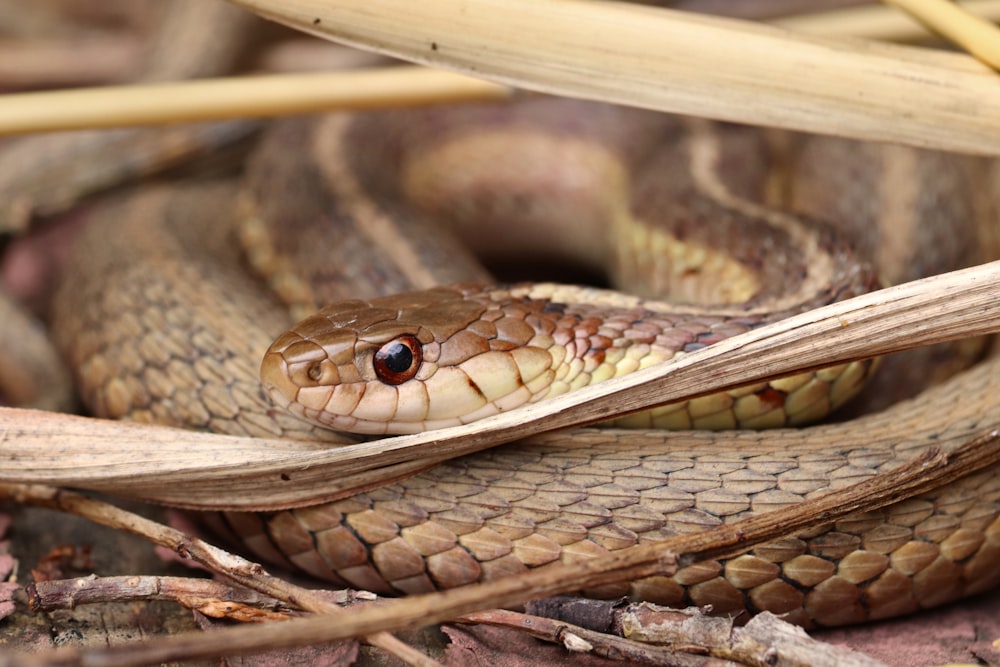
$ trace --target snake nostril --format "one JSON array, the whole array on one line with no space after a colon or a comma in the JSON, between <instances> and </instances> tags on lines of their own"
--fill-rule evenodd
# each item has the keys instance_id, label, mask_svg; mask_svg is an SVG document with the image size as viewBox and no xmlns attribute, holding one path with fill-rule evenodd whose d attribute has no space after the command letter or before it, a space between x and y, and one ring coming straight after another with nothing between
<instances>
[{"instance_id":1,"label":"snake nostril","mask_svg":"<svg viewBox=\"0 0 1000 667\"><path fill-rule=\"evenodd\" d=\"M304 362L292 375L299 378L298 384L302 387L334 386L341 383L341 378L337 366L327 359Z\"/></svg>"}]
</instances>

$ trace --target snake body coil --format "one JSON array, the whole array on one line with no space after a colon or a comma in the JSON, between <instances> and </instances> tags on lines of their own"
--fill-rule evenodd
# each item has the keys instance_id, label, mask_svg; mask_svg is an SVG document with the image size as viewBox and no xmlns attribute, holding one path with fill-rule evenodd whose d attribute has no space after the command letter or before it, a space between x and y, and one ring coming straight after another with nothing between
<instances>
[{"instance_id":1,"label":"snake body coil","mask_svg":"<svg viewBox=\"0 0 1000 667\"><path fill-rule=\"evenodd\" d=\"M767 204L779 200L809 214L825 196L775 175L759 151L788 148L745 129L671 120L652 113L528 99L513 106L342 116L276 127L248 171L239 217L227 207L231 194L222 188L193 188L176 197L157 190L99 213L84 238L57 307L57 326L91 409L99 414L246 434L343 440L275 410L255 381L254 362L288 322L239 270L230 235L237 219L253 265L267 273L275 290L300 310L350 297L405 318L416 308L377 295L484 277L445 230L439 247L430 241L424 218L441 215L454 226L502 224L507 232L476 235L499 253L521 238L534 238L530 261L559 246L577 261L608 266L615 280L641 280L629 319L614 326L636 339L643 322L668 318L650 298L664 289L684 303L706 296L712 307L670 350L708 342L716 329L734 329L869 289L874 275L850 260L837 236ZM418 592L501 576L726 522L838 488L913 457L929 444L949 449L1000 423L995 397L1000 377L991 360L882 413L839 424L758 432L589 429L544 436L460 459L371 492L325 505L264 514L228 513L214 518L260 555L339 583L384 593ZM993 587L1000 578L1000 477L993 469L926 496L761 547L734 560L694 564L671 579L654 578L596 592L633 595L670 605L711 604L717 612L770 609L803 624L836 625L905 613ZM340 321L354 327L349 346L306 323L272 352L300 383L271 370L265 380L290 392L301 413L319 422L334 390L302 391L305 382L332 375L397 380L408 374L407 353L439 368L470 351L493 352L496 367L517 367L522 379L561 373L544 365L567 352L515 353L523 339L584 339L574 377L620 372L584 353L628 356L627 348L603 347L608 331L573 314L572 334L521 326L529 320L575 312L571 299L555 299L504 324L475 324L494 295L449 308L466 313L460 326L437 309L415 329L340 311ZM986 205L977 196L947 196L941 191L968 180L963 161L944 156L885 148L888 179L924 175L924 185L907 187L909 211L928 211L974 226L969 234L932 225L914 253L943 259L924 270L944 271L979 242L975 222ZM382 412L411 412L419 424L507 407L489 369L463 371L465 390L445 408L399 402L364 404L362 430L385 430ZM922 223L863 191L884 182L864 172L880 156L851 167L853 231ZM802 159L805 175L876 149L808 146L787 149ZM340 246L339 263L315 241L331 223ZM759 247L791 244L790 254L766 260ZM890 280L907 279L912 261L896 259ZM635 228L644 230L617 245L602 239ZM353 345L376 325L361 362ZM696 258L662 261L682 245ZM670 336L668 326L648 335L643 345ZM693 279L712 270L725 278L706 283ZM383 346L413 336L406 352Z\"/></svg>"}]
</instances>

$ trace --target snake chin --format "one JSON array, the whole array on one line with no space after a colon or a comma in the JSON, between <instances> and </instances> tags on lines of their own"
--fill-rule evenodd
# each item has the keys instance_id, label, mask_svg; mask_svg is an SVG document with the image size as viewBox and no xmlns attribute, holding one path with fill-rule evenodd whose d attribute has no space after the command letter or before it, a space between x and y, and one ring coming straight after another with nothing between
<instances>
[{"instance_id":1,"label":"snake chin","mask_svg":"<svg viewBox=\"0 0 1000 667\"><path fill-rule=\"evenodd\" d=\"M289 402L280 392L275 391L270 394L277 407L285 410L303 420L331 430L359 435L377 436L394 435L408 435L460 425L464 423L456 419L440 420L427 422L381 421L359 418L348 415L335 414L327 411L313 409L294 401Z\"/></svg>"}]
</instances>

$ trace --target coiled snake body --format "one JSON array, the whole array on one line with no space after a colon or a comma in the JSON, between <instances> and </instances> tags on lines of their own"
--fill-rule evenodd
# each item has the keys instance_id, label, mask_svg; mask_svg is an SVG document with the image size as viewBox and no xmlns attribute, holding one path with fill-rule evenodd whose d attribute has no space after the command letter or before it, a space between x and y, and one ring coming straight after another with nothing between
<instances>
[{"instance_id":1,"label":"coiled snake body","mask_svg":"<svg viewBox=\"0 0 1000 667\"><path fill-rule=\"evenodd\" d=\"M764 204L779 199L802 213L825 213L870 233L882 219L891 227L927 227L911 257L880 262L891 281L912 278L912 257L934 259L921 270L933 272L985 258L971 254L996 227L982 192L972 179L978 166L949 156L820 140L804 144L743 129L668 119L656 114L551 100L527 100L508 106L331 117L277 126L251 163L236 210L225 186L198 186L177 195L156 189L96 212L56 305L57 329L89 407L98 414L236 433L346 441L275 409L256 380L256 361L289 320L243 271L232 241L236 228L275 291L301 311L344 298L372 300L376 295L486 277L447 232L427 232L424 219L441 216L458 226L474 221L483 246L500 252L528 237L528 261L563 251L638 285L627 318L600 319L556 290L544 304L482 318L495 296L441 309L384 299L365 312L340 306L322 317L353 327L346 340L324 332L313 319L279 341L265 365L265 381L310 419L365 431L407 430L511 407L493 385L500 367L522 373L512 388L524 398L534 377L553 376L565 391L582 377L611 375L645 363L628 351L671 354L786 313L871 289L876 279L829 230ZM411 478L339 502L266 514L228 513L215 518L259 555L329 580L382 593L407 593L465 584L710 526L838 488L912 457L928 444L949 448L1000 422L995 396L1000 375L988 361L883 412L832 425L762 431L586 429L543 436L451 462ZM929 495L766 545L734 560L693 565L672 578L646 579L600 594L631 594L670 605L711 604L717 612L769 609L804 624L835 625L901 614L990 588L1000 577L1000 477L993 469ZM867 364L687 404L665 410L687 427L798 421L782 404L840 403L826 389L855 385ZM420 390L424 402L414 409L401 391L408 364L371 356L401 336L436 369L459 368L461 390L441 409L437 389ZM287 369L297 384L355 374L371 386L352 393L347 418L328 417L334 389L302 390L284 375ZM709 313L681 321L648 299L665 289L682 302L708 297ZM768 163L778 154L797 156L804 180L793 185ZM518 344L570 340L572 352L520 353ZM545 368L556 356L575 360L572 372ZM412 417L416 423L385 427L388 413ZM793 250L775 259L760 248L789 244ZM556 317L563 324L529 329L526 322ZM335 237L338 250L319 249L319 235ZM486 353L492 364L479 371L474 358ZM892 199L877 194L887 184L897 191ZM723 277L705 282L694 278L712 271ZM605 229L626 242L604 243ZM614 331L636 344L614 343ZM355 339L369 346L355 357ZM416 330L405 320L420 312ZM521 291L503 292L520 304Z\"/></svg>"}]
</instances>

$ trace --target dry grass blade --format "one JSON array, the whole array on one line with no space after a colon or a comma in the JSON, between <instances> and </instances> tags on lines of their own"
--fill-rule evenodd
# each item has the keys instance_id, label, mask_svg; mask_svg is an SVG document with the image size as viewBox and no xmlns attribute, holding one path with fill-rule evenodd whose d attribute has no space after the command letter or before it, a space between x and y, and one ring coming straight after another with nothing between
<instances>
[{"instance_id":1,"label":"dry grass blade","mask_svg":"<svg viewBox=\"0 0 1000 667\"><path fill-rule=\"evenodd\" d=\"M564 0L539 4L530 0L436 0L414 4L405 0L374 0L364 3L342 0L234 0L238 4L274 20L328 39L529 89L719 119L978 153L1000 153L1000 91L992 71L968 56L924 49L804 35L760 24L599 0Z\"/></svg>"},{"instance_id":2,"label":"dry grass blade","mask_svg":"<svg viewBox=\"0 0 1000 667\"><path fill-rule=\"evenodd\" d=\"M174 83L155 83L93 89L13 94L0 99L0 135L30 132L115 127L233 118L262 117L338 109L352 109L501 99L508 95L507 88L481 80L444 71L422 68L386 68L344 72L268 75L211 79Z\"/></svg>"},{"instance_id":3,"label":"dry grass blade","mask_svg":"<svg viewBox=\"0 0 1000 667\"><path fill-rule=\"evenodd\" d=\"M926 34L914 20L890 8L873 6L785 18L772 22L781 32L750 23L657 12L654 23L714 36L723 71L706 60L697 39L671 46L663 38L652 45L651 57L659 53L670 65L661 71L669 78L647 80L657 72L641 58L625 63L616 52L564 65L569 88L552 88L552 82L534 81L537 64L517 63L514 73L493 72L493 64L478 65L473 58L457 64L443 41L430 56L413 60L463 69L473 74L503 78L533 88L716 117L798 128L805 122L814 129L864 138L887 138L939 148L990 150L997 148L975 141L973 134L991 129L977 126L990 116L967 118L972 127L962 128L957 117L948 133L924 133L908 124L932 125L937 114L952 100L977 94L978 86L993 86L988 75L958 58L913 49L893 51L856 41L836 41L850 36L889 40L914 39ZM328 110L496 99L508 94L505 87L443 71L412 68L349 73L291 74L20 94L0 97L0 134L168 123L224 118L257 117ZM917 74L927 80L918 85L947 82L940 108L924 109L923 97L917 117L910 107L902 118L877 104L906 105L906 90L912 95ZM821 88L801 88L798 81L807 67L788 67L805 52L835 75L823 80ZM588 77L591 66L608 71L613 91L575 89L574 78ZM1000 18L1000 1L980 0L967 4L984 17ZM864 86L902 86L901 97L873 100ZM757 72L742 64L741 43L767 61ZM879 111L871 121L843 115ZM632 10L616 8L607 16L628 18ZM967 75L957 86L951 71L956 67ZM982 37L971 40L987 51L993 44ZM640 67L625 78L614 67ZM551 46L542 38L536 46L543 57ZM632 90L653 85L660 90L635 95ZM570 34L579 28L571 20L560 28ZM805 34L833 36L835 40L816 40ZM266 13L269 3L250 3ZM985 35L986 23L972 29Z\"/></svg>"},{"instance_id":4,"label":"dry grass blade","mask_svg":"<svg viewBox=\"0 0 1000 667\"><path fill-rule=\"evenodd\" d=\"M884 0L908 13L932 30L949 39L994 69L1000 69L1000 29L995 25L974 14L967 9L947 0Z\"/></svg>"},{"instance_id":5,"label":"dry grass blade","mask_svg":"<svg viewBox=\"0 0 1000 667\"><path fill-rule=\"evenodd\" d=\"M538 433L603 420L611 416L793 372L937 342L1000 331L1000 308L995 297L1000 286L1000 261L889 288L818 309L737 336L681 358L514 411L462 426L327 450L313 444L214 435L0 408L0 481L56 484L104 491L193 508L268 509L320 502L408 475L445 460Z\"/></svg>"},{"instance_id":6,"label":"dry grass blade","mask_svg":"<svg viewBox=\"0 0 1000 667\"><path fill-rule=\"evenodd\" d=\"M851 37L894 42L910 42L925 39L929 36L927 30L915 19L890 7L879 5L861 5L836 9L831 11L787 16L769 22L774 25L791 30L832 37ZM957 4L968 11L989 21L1000 21L1000 0L968 0Z\"/></svg>"}]
</instances>

